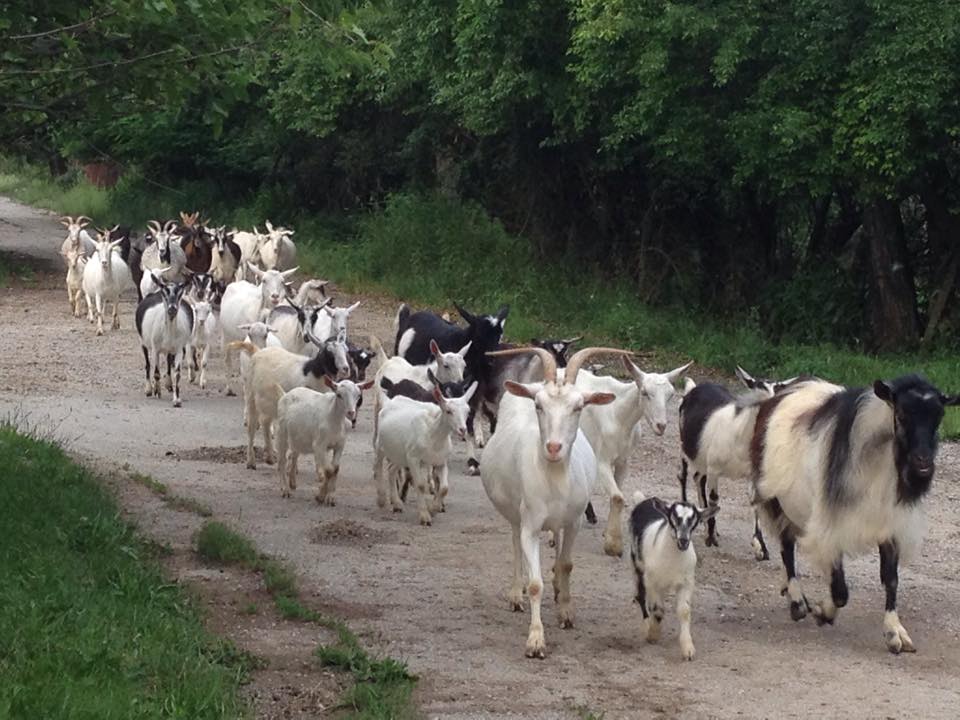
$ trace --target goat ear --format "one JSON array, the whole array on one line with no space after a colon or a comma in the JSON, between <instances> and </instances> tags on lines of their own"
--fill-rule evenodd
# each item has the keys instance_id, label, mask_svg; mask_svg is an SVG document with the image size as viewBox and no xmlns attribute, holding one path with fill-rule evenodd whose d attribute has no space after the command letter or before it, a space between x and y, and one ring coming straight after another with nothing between
<instances>
[{"instance_id":1,"label":"goat ear","mask_svg":"<svg viewBox=\"0 0 960 720\"><path fill-rule=\"evenodd\" d=\"M324 373L324 384L332 390L336 391L336 383L332 380L330 376Z\"/></svg>"},{"instance_id":2,"label":"goat ear","mask_svg":"<svg viewBox=\"0 0 960 720\"><path fill-rule=\"evenodd\" d=\"M298 270L298 266L295 267L281 272L281 276L285 279L293 274Z\"/></svg>"},{"instance_id":3,"label":"goat ear","mask_svg":"<svg viewBox=\"0 0 960 720\"><path fill-rule=\"evenodd\" d=\"M516 396L530 399L534 399L536 392L536 386L523 384L512 381L504 381L504 389L511 394Z\"/></svg>"},{"instance_id":4,"label":"goat ear","mask_svg":"<svg viewBox=\"0 0 960 720\"><path fill-rule=\"evenodd\" d=\"M499 309L496 316L499 321L500 325L502 326L509 313L510 307L507 303Z\"/></svg>"},{"instance_id":5,"label":"goat ear","mask_svg":"<svg viewBox=\"0 0 960 720\"><path fill-rule=\"evenodd\" d=\"M360 306L361 302L362 301L357 301L346 309L346 310L348 314L352 312L358 307Z\"/></svg>"},{"instance_id":6,"label":"goat ear","mask_svg":"<svg viewBox=\"0 0 960 720\"><path fill-rule=\"evenodd\" d=\"M430 383L434 386L439 386L440 384L437 379L433 372L428 368L427 372L427 376Z\"/></svg>"},{"instance_id":7,"label":"goat ear","mask_svg":"<svg viewBox=\"0 0 960 720\"><path fill-rule=\"evenodd\" d=\"M460 356L465 358L472 344L472 339L464 346L457 352Z\"/></svg>"},{"instance_id":8,"label":"goat ear","mask_svg":"<svg viewBox=\"0 0 960 720\"><path fill-rule=\"evenodd\" d=\"M435 357L439 359L441 352L437 343L434 338L429 341L429 347L431 354Z\"/></svg>"},{"instance_id":9,"label":"goat ear","mask_svg":"<svg viewBox=\"0 0 960 720\"><path fill-rule=\"evenodd\" d=\"M443 397L439 387L434 386L432 393L433 399L435 403L439 405L443 405Z\"/></svg>"},{"instance_id":10,"label":"goat ear","mask_svg":"<svg viewBox=\"0 0 960 720\"><path fill-rule=\"evenodd\" d=\"M470 313L465 309L457 303L453 303L457 311L461 316L468 324L472 325L476 323L476 317Z\"/></svg>"},{"instance_id":11,"label":"goat ear","mask_svg":"<svg viewBox=\"0 0 960 720\"><path fill-rule=\"evenodd\" d=\"M673 384L689 369L693 362L691 361L682 366L679 367L666 373L667 380L672 384Z\"/></svg>"},{"instance_id":12,"label":"goat ear","mask_svg":"<svg viewBox=\"0 0 960 720\"><path fill-rule=\"evenodd\" d=\"M894 394L893 389L888 382L881 380L876 380L874 383L874 393L881 399L890 404L894 404Z\"/></svg>"},{"instance_id":13,"label":"goat ear","mask_svg":"<svg viewBox=\"0 0 960 720\"><path fill-rule=\"evenodd\" d=\"M370 389L375 384L375 380L369 380L359 385L359 387L362 391Z\"/></svg>"},{"instance_id":14,"label":"goat ear","mask_svg":"<svg viewBox=\"0 0 960 720\"><path fill-rule=\"evenodd\" d=\"M719 505L711 505L706 508L702 509L698 509L701 521L709 519L713 517L718 513L720 508Z\"/></svg>"},{"instance_id":15,"label":"goat ear","mask_svg":"<svg viewBox=\"0 0 960 720\"><path fill-rule=\"evenodd\" d=\"M735 375L741 382L745 386L750 389L755 389L757 385L757 381L746 371L740 366L736 364L735 371Z\"/></svg>"},{"instance_id":16,"label":"goat ear","mask_svg":"<svg viewBox=\"0 0 960 720\"><path fill-rule=\"evenodd\" d=\"M584 393L584 405L605 405L614 402L616 397L613 393L597 392L592 393Z\"/></svg>"},{"instance_id":17,"label":"goat ear","mask_svg":"<svg viewBox=\"0 0 960 720\"><path fill-rule=\"evenodd\" d=\"M478 382L474 381L469 387L463 396L465 402L469 402L475 393L478 387Z\"/></svg>"},{"instance_id":18,"label":"goat ear","mask_svg":"<svg viewBox=\"0 0 960 720\"><path fill-rule=\"evenodd\" d=\"M944 406L955 406L960 405L960 395L945 395L941 394L941 401Z\"/></svg>"}]
</instances>

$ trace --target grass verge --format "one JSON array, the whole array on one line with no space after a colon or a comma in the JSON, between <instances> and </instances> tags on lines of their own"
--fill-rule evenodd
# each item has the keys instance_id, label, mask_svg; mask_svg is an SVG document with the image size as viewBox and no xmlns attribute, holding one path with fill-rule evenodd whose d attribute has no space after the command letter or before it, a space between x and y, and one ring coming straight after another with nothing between
<instances>
[{"instance_id":1,"label":"grass verge","mask_svg":"<svg viewBox=\"0 0 960 720\"><path fill-rule=\"evenodd\" d=\"M165 484L147 475L132 471L129 475L130 480L145 487L161 498L170 508L181 511L193 513L205 518L213 516L213 512L208 506L198 501L171 493Z\"/></svg>"},{"instance_id":2,"label":"grass verge","mask_svg":"<svg viewBox=\"0 0 960 720\"><path fill-rule=\"evenodd\" d=\"M207 634L195 607L178 586L166 582L155 559L165 548L141 540L120 517L115 503L88 472L71 461L55 443L22 435L7 423L0 424L0 463L4 468L4 498L0 505L0 527L4 527L4 545L0 559L0 679L0 717L117 719L135 717L235 718L246 713L237 691L251 669L250 660L230 643Z\"/></svg>"},{"instance_id":3,"label":"grass verge","mask_svg":"<svg viewBox=\"0 0 960 720\"><path fill-rule=\"evenodd\" d=\"M506 335L520 343L535 337L586 334L586 342L600 342L638 350L645 368L660 369L689 360L729 375L737 363L756 374L784 378L808 372L846 385L867 385L874 381L920 370L946 392L960 392L960 365L952 348L941 347L925 352L876 356L834 343L771 342L756 320L762 308L745 308L742 316L720 318L681 307L651 307L638 300L633 282L560 258L550 264L535 256L529 241L509 234L477 205L435 196L402 194L391 197L383 209L356 217L278 213L276 200L267 192L238 196L210 182L183 183L176 194L124 180L112 191L95 190L82 180L60 183L50 180L45 170L0 159L0 192L63 212L83 212L107 223L117 222L142 227L147 219L173 217L189 196L191 205L222 221L247 228L270 217L296 227L300 268L334 280L347 289L391 294L419 306L450 307L454 299L477 311L489 311L504 303L512 304ZM948 411L941 429L945 437L960 437L960 411Z\"/></svg>"},{"instance_id":4,"label":"grass verge","mask_svg":"<svg viewBox=\"0 0 960 720\"><path fill-rule=\"evenodd\" d=\"M394 659L373 657L361 646L358 639L345 623L325 616L303 605L300 600L294 573L282 563L258 553L250 540L217 521L208 521L198 531L195 540L198 554L210 562L238 566L261 573L267 590L273 598L277 610L284 619L314 623L337 632L337 643L318 647L316 654L322 665L350 674L355 682L342 698L341 707L348 717L360 720L400 720L418 717L411 697L417 680L403 663ZM250 612L257 612L254 606Z\"/></svg>"}]
</instances>

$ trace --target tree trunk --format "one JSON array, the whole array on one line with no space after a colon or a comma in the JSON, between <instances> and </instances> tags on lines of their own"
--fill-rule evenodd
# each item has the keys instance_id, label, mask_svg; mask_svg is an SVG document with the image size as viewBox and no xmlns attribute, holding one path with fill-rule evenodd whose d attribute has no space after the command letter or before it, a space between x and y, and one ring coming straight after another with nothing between
<instances>
[{"instance_id":1,"label":"tree trunk","mask_svg":"<svg viewBox=\"0 0 960 720\"><path fill-rule=\"evenodd\" d=\"M883 198L876 198L864 207L863 224L869 250L869 309L870 327L876 349L884 351L899 351L914 345L918 337L919 322L915 289L906 251L903 227L898 205L893 201Z\"/></svg>"},{"instance_id":2,"label":"tree trunk","mask_svg":"<svg viewBox=\"0 0 960 720\"><path fill-rule=\"evenodd\" d=\"M928 246L935 268L942 270L932 274L939 279L939 283L931 296L926 327L923 334L922 342L925 346L933 340L950 298L953 294L960 265L960 251L956 241L960 236L960 216L950 212L947 201L934 186L930 186L920 195L926 210L926 223Z\"/></svg>"}]
</instances>

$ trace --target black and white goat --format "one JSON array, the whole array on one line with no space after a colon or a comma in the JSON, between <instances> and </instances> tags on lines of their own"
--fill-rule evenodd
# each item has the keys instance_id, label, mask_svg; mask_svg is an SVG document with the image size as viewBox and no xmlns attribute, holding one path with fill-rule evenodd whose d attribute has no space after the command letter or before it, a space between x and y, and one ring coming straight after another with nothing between
<instances>
[{"instance_id":1,"label":"black and white goat","mask_svg":"<svg viewBox=\"0 0 960 720\"><path fill-rule=\"evenodd\" d=\"M664 610L664 596L675 591L677 615L680 621L679 645L684 659L693 660L695 652L690 630L697 557L691 536L702 520L712 518L719 509L716 505L702 510L684 501L669 504L656 497L645 498L639 492L634 495L635 506L630 517L631 541L631 556L637 587L635 601L640 605L644 620L647 642L654 643L659 640Z\"/></svg>"},{"instance_id":2,"label":"black and white goat","mask_svg":"<svg viewBox=\"0 0 960 720\"><path fill-rule=\"evenodd\" d=\"M881 581L886 589L886 601L883 628L887 648L894 653L916 650L897 614L898 563L919 547L926 524L921 500L928 494L934 477L938 430L946 406L960 405L960 396L947 396L919 375L906 375L890 381L877 380L870 388L846 388L821 381L801 381L761 404L750 449L755 497L763 518L778 533L792 618L799 621L811 609L819 624L834 622L838 609L847 603L849 595L843 568L843 557L879 548ZM816 568L829 577L830 595L810 607L797 578L794 549L799 538Z\"/></svg>"},{"instance_id":3,"label":"black and white goat","mask_svg":"<svg viewBox=\"0 0 960 720\"><path fill-rule=\"evenodd\" d=\"M194 310L184 298L186 284L166 284L158 277L154 276L153 280L159 286L159 290L146 296L138 305L136 313L136 324L145 361L145 395L161 398L160 363L161 357L166 357L168 386L173 388L173 407L181 407L180 388L181 365L185 350L191 341L194 325ZM153 379L151 383L151 363L153 367ZM171 382L171 371L175 372Z\"/></svg>"},{"instance_id":4,"label":"black and white goat","mask_svg":"<svg viewBox=\"0 0 960 720\"><path fill-rule=\"evenodd\" d=\"M237 269L240 265L242 252L240 246L233 240L233 232L228 231L225 226L207 229L210 235L211 253L211 260L208 272L218 281L228 284L236 278Z\"/></svg>"},{"instance_id":5,"label":"black and white goat","mask_svg":"<svg viewBox=\"0 0 960 720\"><path fill-rule=\"evenodd\" d=\"M682 454L679 478L683 502L688 500L687 488L688 470L692 468L694 485L698 488L700 505L704 507L716 505L719 501L718 486L720 476L733 480L745 479L750 476L749 448L760 403L796 382L796 377L781 382L755 378L737 365L735 374L750 391L737 397L724 386L714 383L695 384L689 379L679 411L679 426ZM755 557L758 561L770 559L756 513L752 543ZM706 546L718 546L715 517L707 521Z\"/></svg>"},{"instance_id":6,"label":"black and white goat","mask_svg":"<svg viewBox=\"0 0 960 720\"><path fill-rule=\"evenodd\" d=\"M401 305L396 320L396 342L395 355L402 357L415 366L425 364L430 360L430 343L433 339L443 352L455 351L470 343L466 357L466 373L478 382L478 390L473 396L468 424L468 474L477 475L479 470L476 447L483 445L482 431L478 436L476 418L486 388L495 382L492 376L494 366L492 360L486 353L496 350L500 345L509 308L508 304L502 306L495 315L474 315L459 305L453 304L468 326L461 327L447 321L431 312L423 311L412 313L407 305Z\"/></svg>"}]
</instances>

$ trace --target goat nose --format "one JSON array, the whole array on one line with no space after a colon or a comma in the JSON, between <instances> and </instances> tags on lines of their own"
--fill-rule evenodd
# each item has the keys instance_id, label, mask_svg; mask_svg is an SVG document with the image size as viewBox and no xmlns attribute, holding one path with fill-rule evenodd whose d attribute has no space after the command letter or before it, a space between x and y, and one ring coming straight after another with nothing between
<instances>
[{"instance_id":1,"label":"goat nose","mask_svg":"<svg viewBox=\"0 0 960 720\"><path fill-rule=\"evenodd\" d=\"M666 423L658 422L655 426L655 431L658 436L663 435L666 428Z\"/></svg>"},{"instance_id":2,"label":"goat nose","mask_svg":"<svg viewBox=\"0 0 960 720\"><path fill-rule=\"evenodd\" d=\"M555 457L559 455L562 448L562 443L550 441L546 445L548 456Z\"/></svg>"}]
</instances>

